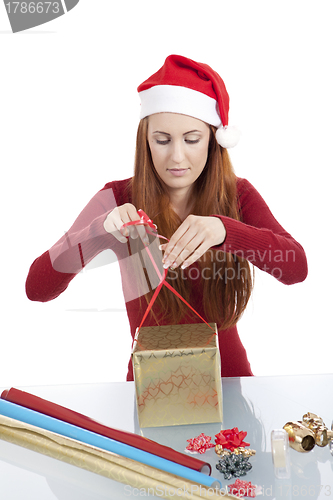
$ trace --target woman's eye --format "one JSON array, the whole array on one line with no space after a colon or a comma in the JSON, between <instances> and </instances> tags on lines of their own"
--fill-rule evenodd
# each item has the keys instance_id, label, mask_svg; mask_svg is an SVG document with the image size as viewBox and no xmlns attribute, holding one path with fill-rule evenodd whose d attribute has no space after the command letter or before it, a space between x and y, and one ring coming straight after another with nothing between
<instances>
[{"instance_id":1,"label":"woman's eye","mask_svg":"<svg viewBox=\"0 0 333 500\"><path fill-rule=\"evenodd\" d=\"M170 139L156 139L156 143L160 145L167 145L170 141ZM185 142L188 144L195 144L199 142L201 140L198 138L196 139L185 139Z\"/></svg>"},{"instance_id":2,"label":"woman's eye","mask_svg":"<svg viewBox=\"0 0 333 500\"><path fill-rule=\"evenodd\" d=\"M160 140L156 139L156 143L161 145L165 145L168 144L169 140L168 139L166 140Z\"/></svg>"}]
</instances>

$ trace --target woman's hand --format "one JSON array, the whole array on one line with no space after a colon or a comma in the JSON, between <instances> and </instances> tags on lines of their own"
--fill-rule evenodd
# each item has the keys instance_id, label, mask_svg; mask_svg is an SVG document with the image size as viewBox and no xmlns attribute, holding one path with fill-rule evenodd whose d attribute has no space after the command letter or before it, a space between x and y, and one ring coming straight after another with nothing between
<instances>
[{"instance_id":1,"label":"woman's hand","mask_svg":"<svg viewBox=\"0 0 333 500\"><path fill-rule=\"evenodd\" d=\"M149 241L144 226L136 225L129 226L122 228L124 224L132 221L136 221L140 220L140 217L135 206L129 203L117 207L109 213L104 222L104 229L111 234L122 243L126 243L129 236L134 239L140 236L141 240L149 244Z\"/></svg>"},{"instance_id":2,"label":"woman's hand","mask_svg":"<svg viewBox=\"0 0 333 500\"><path fill-rule=\"evenodd\" d=\"M173 269L179 266L183 269L189 266L199 259L211 246L220 245L224 242L226 236L226 232L224 224L218 217L212 216L205 217L201 216L189 215L172 236L169 242L160 246L160 249L164 251L163 263L165 268L171 267Z\"/></svg>"}]
</instances>

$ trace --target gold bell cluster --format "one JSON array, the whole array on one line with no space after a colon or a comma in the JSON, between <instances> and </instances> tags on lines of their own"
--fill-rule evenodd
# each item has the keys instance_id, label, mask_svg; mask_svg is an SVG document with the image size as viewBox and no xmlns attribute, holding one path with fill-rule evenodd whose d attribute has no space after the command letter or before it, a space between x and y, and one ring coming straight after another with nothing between
<instances>
[{"instance_id":1,"label":"gold bell cluster","mask_svg":"<svg viewBox=\"0 0 333 500\"><path fill-rule=\"evenodd\" d=\"M302 421L292 422L288 422L283 426L289 437L289 446L299 452L309 452L317 445L324 448L329 442L333 440L333 429L329 430L323 421L323 419L315 414L309 412L302 416Z\"/></svg>"}]
</instances>

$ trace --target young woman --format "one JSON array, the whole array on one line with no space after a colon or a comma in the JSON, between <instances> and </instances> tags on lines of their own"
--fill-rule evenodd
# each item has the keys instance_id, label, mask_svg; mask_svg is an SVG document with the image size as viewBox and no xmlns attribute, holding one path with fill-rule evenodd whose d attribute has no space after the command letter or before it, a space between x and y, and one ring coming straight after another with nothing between
<instances>
[{"instance_id":1,"label":"young woman","mask_svg":"<svg viewBox=\"0 0 333 500\"><path fill-rule=\"evenodd\" d=\"M112 248L119 262L127 311L133 337L156 287L160 280L144 250L147 244L152 251L155 261L168 271L167 280L205 320L217 323L222 376L242 376L253 375L245 351L238 335L236 325L248 302L252 289L251 264L267 272L284 284L302 282L307 276L307 262L303 248L279 224L260 195L248 181L235 176L227 151L237 142L237 131L228 126L229 97L222 78L208 66L180 56L172 55L167 58L162 68L138 87L141 103L141 120L138 128L134 176L130 179L111 182L95 195L78 217L69 231L53 247L38 258L31 266L26 285L27 296L32 300L49 301L62 293L76 274L101 251ZM160 324L195 323L201 321L188 307L168 289L163 286L145 322L145 326ZM157 226L158 233L169 240L161 240L143 227L126 224L140 219L139 209L143 210ZM132 366L130 361L127 380L133 380Z\"/></svg>"}]
</instances>

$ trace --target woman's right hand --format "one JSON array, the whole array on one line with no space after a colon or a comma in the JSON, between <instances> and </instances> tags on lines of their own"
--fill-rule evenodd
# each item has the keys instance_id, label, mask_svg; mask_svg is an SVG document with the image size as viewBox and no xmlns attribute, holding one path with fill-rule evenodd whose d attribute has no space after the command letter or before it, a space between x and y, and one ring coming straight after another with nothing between
<instances>
[{"instance_id":1,"label":"woman's right hand","mask_svg":"<svg viewBox=\"0 0 333 500\"><path fill-rule=\"evenodd\" d=\"M136 225L129 226L122 228L123 225L128 222L140 220L140 217L135 206L129 203L117 207L108 214L104 222L104 228L107 232L112 234L116 239L123 243L126 243L129 237L134 239L140 236L141 240L147 244L149 241L144 226Z\"/></svg>"}]
</instances>

